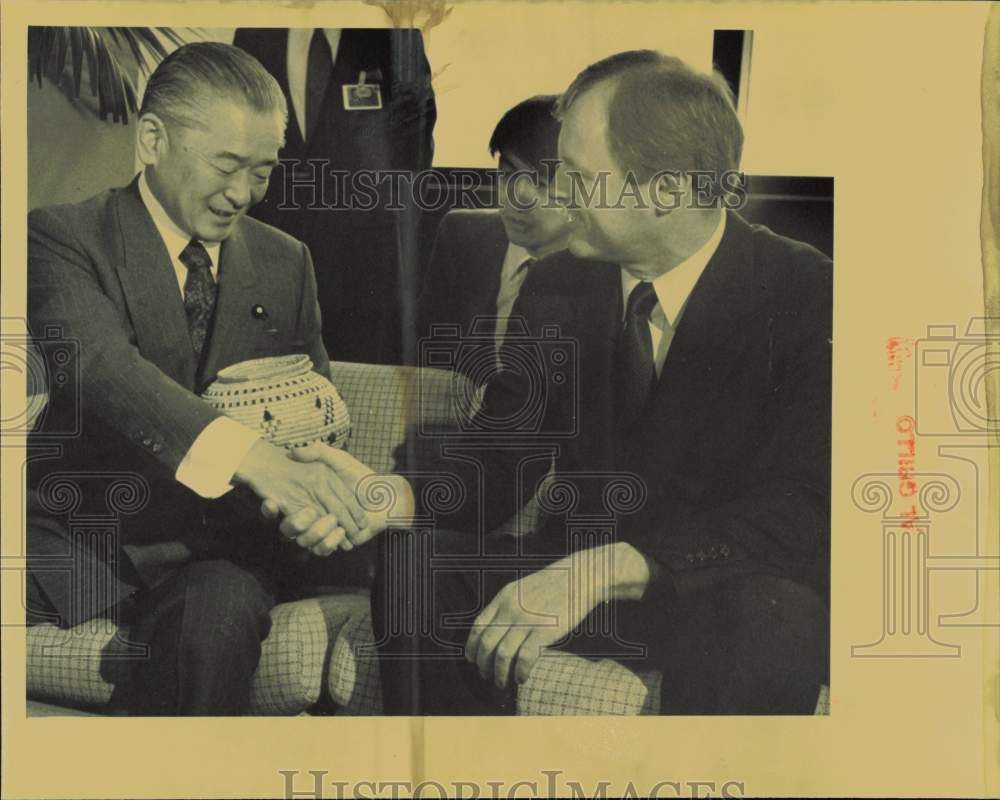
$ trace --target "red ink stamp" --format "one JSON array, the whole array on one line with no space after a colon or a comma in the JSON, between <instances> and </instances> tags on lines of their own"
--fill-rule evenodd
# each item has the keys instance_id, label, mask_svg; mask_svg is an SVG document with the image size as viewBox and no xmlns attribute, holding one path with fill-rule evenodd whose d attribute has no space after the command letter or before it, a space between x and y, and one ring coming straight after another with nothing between
<instances>
[{"instance_id":1,"label":"red ink stamp","mask_svg":"<svg viewBox=\"0 0 1000 800\"><path fill-rule=\"evenodd\" d=\"M900 337L890 337L886 343L886 351L888 364L892 379L892 390L898 390L902 379L903 363L913 355L913 339Z\"/></svg>"},{"instance_id":2,"label":"red ink stamp","mask_svg":"<svg viewBox=\"0 0 1000 800\"><path fill-rule=\"evenodd\" d=\"M914 476L916 451L915 444L915 419L911 416L905 415L898 418L896 422L897 442L897 494L902 498L908 499L915 497L917 490L917 483ZM901 527L910 528L919 516L916 502L909 500L909 508L900 512L899 516L906 518Z\"/></svg>"}]
</instances>

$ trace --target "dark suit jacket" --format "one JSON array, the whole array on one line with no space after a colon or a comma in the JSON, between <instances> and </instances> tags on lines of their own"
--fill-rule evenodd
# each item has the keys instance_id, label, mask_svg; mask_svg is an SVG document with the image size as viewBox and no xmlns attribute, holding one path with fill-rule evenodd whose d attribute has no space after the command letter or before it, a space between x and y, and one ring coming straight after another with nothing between
<instances>
[{"instance_id":1,"label":"dark suit jacket","mask_svg":"<svg viewBox=\"0 0 1000 800\"><path fill-rule=\"evenodd\" d=\"M762 571L797 579L824 593L828 591L831 426L832 266L828 258L808 245L787 239L729 212L725 235L690 296L642 424L629 436L615 434L612 387L616 340L620 329L621 288L619 267L557 254L539 263L526 280L514 312L524 316L533 340L506 340L501 358L511 365L487 385L481 421L473 420L466 442L483 473L461 456L443 458L431 468L455 474L467 501L454 508L433 508L432 478L415 478L418 501L443 526L473 532L492 529L511 516L534 491L551 463L536 454L547 446L555 453L556 475L574 487L560 496L572 501L550 520L530 548L565 553L568 522L616 517L616 535L665 567L661 589L682 593L707 588L736 575ZM612 472L632 472L646 498L634 510L620 493L616 499L605 493ZM547 325L558 326L558 337L544 331ZM559 348L568 358L551 356ZM522 365L537 362L537 371Z\"/></svg>"},{"instance_id":2,"label":"dark suit jacket","mask_svg":"<svg viewBox=\"0 0 1000 800\"><path fill-rule=\"evenodd\" d=\"M405 190L399 202L407 208L403 211L385 210L390 198L387 186L380 191L377 205L369 210L332 210L323 208L323 188L306 162L309 158L326 162L326 204L337 202L333 170L424 170L431 167L436 106L420 31L409 29L344 29L317 128L304 142L290 101L287 140L280 157L290 163L275 170L266 198L254 210L252 215L305 241L316 259L319 296L324 315L324 336L330 356L338 360L392 362L400 357L401 296L413 301L419 288L411 283L420 272L415 250L418 218ZM287 29L237 29L233 43L254 55L277 80L288 98L287 55ZM381 74L383 109L346 112L343 106L342 85L355 83L362 69L371 77ZM281 208L283 198L297 202L298 208ZM291 189L294 182L310 184L312 188ZM317 208L307 208L314 196ZM361 189L358 201L367 202Z\"/></svg>"},{"instance_id":3,"label":"dark suit jacket","mask_svg":"<svg viewBox=\"0 0 1000 800\"><path fill-rule=\"evenodd\" d=\"M135 180L126 188L107 191L83 203L34 210L29 216L28 269L28 315L33 334L78 342L78 359L60 370L69 380L50 384L49 404L34 442L48 441L47 432L79 430L79 436L51 439L61 446L61 453L46 455L40 443L29 465L29 557L48 597L71 623L103 609L73 606L67 575L42 571L47 562L69 554L75 519L102 513L112 528L116 515L121 517L119 542L128 552L148 554L146 567L154 567L160 544L179 541L194 553L212 548L212 537L228 535L206 521L214 515L226 520L251 519L232 492L218 501L206 501L173 479L178 465L202 430L221 414L196 396L221 368L249 358L295 353L309 354L318 372L328 374L330 364L322 343L314 275L308 248L289 236L253 219L242 218L220 250L218 303L203 375L197 376L181 294L169 255L143 203ZM118 549L103 543L76 554L125 594L137 585ZM112 486L123 477L139 487L131 499ZM58 473L78 488L60 496ZM257 303L266 309L266 319L251 313Z\"/></svg>"},{"instance_id":4,"label":"dark suit jacket","mask_svg":"<svg viewBox=\"0 0 1000 800\"><path fill-rule=\"evenodd\" d=\"M439 225L418 305L417 320L417 335L422 338L429 336L432 324L458 324L463 333L469 333L476 318L495 316L502 267L509 241L497 210L455 210L448 213Z\"/></svg>"}]
</instances>

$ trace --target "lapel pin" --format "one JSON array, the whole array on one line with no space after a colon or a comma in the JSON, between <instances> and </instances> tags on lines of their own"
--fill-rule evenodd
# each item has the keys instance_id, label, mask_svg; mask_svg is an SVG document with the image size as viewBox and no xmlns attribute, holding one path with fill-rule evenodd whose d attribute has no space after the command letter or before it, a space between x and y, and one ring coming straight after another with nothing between
<instances>
[{"instance_id":1,"label":"lapel pin","mask_svg":"<svg viewBox=\"0 0 1000 800\"><path fill-rule=\"evenodd\" d=\"M263 320L267 319L268 315L267 311L263 306L259 304L255 304L251 309L251 316L255 319L259 320Z\"/></svg>"}]
</instances>

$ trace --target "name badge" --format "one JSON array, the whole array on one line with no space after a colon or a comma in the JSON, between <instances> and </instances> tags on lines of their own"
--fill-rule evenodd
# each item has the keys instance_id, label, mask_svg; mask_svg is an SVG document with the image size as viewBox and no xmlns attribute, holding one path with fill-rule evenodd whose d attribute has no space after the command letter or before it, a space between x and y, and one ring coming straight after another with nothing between
<instances>
[{"instance_id":1,"label":"name badge","mask_svg":"<svg viewBox=\"0 0 1000 800\"><path fill-rule=\"evenodd\" d=\"M379 84L366 82L366 72L361 70L357 84L346 84L342 86L344 109L350 111L373 110L382 109L381 88Z\"/></svg>"}]
</instances>

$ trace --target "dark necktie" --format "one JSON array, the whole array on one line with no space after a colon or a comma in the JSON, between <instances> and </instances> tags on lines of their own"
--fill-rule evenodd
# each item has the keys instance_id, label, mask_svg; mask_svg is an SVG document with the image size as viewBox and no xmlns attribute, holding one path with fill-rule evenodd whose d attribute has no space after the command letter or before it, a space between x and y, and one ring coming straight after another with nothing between
<instances>
[{"instance_id":1,"label":"dark necktie","mask_svg":"<svg viewBox=\"0 0 1000 800\"><path fill-rule=\"evenodd\" d=\"M310 44L307 65L305 103L306 130L303 138L309 142L314 134L333 69L332 52L323 29L315 29Z\"/></svg>"},{"instance_id":2,"label":"dark necktie","mask_svg":"<svg viewBox=\"0 0 1000 800\"><path fill-rule=\"evenodd\" d=\"M217 288L211 272L211 258L203 245L193 238L180 254L180 259L188 271L184 286L184 303L190 337L196 360L200 360L211 322L216 302Z\"/></svg>"},{"instance_id":3,"label":"dark necktie","mask_svg":"<svg viewBox=\"0 0 1000 800\"><path fill-rule=\"evenodd\" d=\"M648 401L655 379L655 371L652 348L652 341L649 329L649 316L658 299L651 282L641 282L632 289L627 302L624 325L618 344L616 356L616 403L615 407L617 424L620 429L629 428Z\"/></svg>"}]
</instances>

